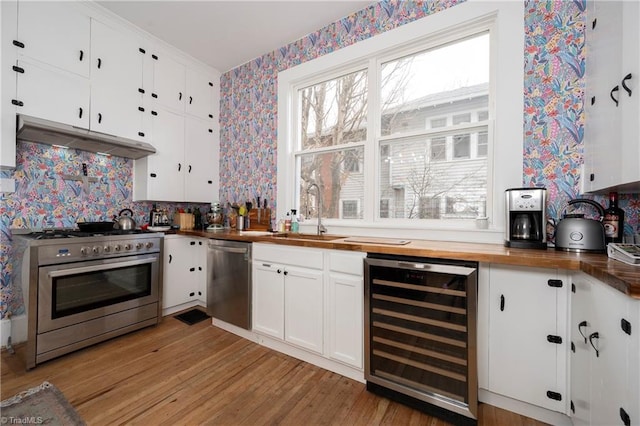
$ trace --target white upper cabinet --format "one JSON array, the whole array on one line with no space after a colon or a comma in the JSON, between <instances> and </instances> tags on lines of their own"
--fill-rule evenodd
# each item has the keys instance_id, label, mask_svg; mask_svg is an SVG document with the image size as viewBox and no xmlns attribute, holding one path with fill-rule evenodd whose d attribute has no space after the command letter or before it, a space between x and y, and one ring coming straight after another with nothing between
<instances>
[{"instance_id":1,"label":"white upper cabinet","mask_svg":"<svg viewBox=\"0 0 640 426\"><path fill-rule=\"evenodd\" d=\"M153 86L152 97L157 104L170 109L183 112L184 108L186 95L185 91L186 77L186 67L166 53L153 54Z\"/></svg>"},{"instance_id":2,"label":"white upper cabinet","mask_svg":"<svg viewBox=\"0 0 640 426\"><path fill-rule=\"evenodd\" d=\"M153 110L152 121L154 147L156 148L156 153L134 162L134 200L143 200L211 203L218 197L218 137L209 123L166 109Z\"/></svg>"},{"instance_id":3,"label":"white upper cabinet","mask_svg":"<svg viewBox=\"0 0 640 426\"><path fill-rule=\"evenodd\" d=\"M141 42L132 35L117 29L112 28L96 20L92 20L91 28L92 32L91 41L91 82L92 86L91 101L91 129L109 134L115 134L133 139L145 141L149 139L143 130L143 98L142 100L144 54L141 50Z\"/></svg>"},{"instance_id":4,"label":"white upper cabinet","mask_svg":"<svg viewBox=\"0 0 640 426\"><path fill-rule=\"evenodd\" d=\"M640 188L640 119L640 43L640 3L633 1L593 1L590 6L588 12L586 40L588 53L586 67L586 110L584 145L584 165L583 192L605 192L610 189L626 192L637 192Z\"/></svg>"},{"instance_id":5,"label":"white upper cabinet","mask_svg":"<svg viewBox=\"0 0 640 426\"><path fill-rule=\"evenodd\" d=\"M185 197L185 201L198 201L210 203L218 198L219 154L219 148L218 137L210 119L208 122L185 116L185 149L184 153L185 161Z\"/></svg>"},{"instance_id":6,"label":"white upper cabinet","mask_svg":"<svg viewBox=\"0 0 640 426\"><path fill-rule=\"evenodd\" d=\"M16 113L45 118L49 120L84 128L89 128L90 109L90 86L89 82L90 66L90 18L83 10L72 3L62 5L55 2L26 2L20 1L17 8L17 34L12 42L17 59L14 69L16 77Z\"/></svg>"},{"instance_id":7,"label":"white upper cabinet","mask_svg":"<svg viewBox=\"0 0 640 426\"><path fill-rule=\"evenodd\" d=\"M134 191L133 196L134 200L176 201L184 199L184 179L182 171L184 166L184 117L174 112L159 109L152 117L152 125L154 137L153 141L156 153L134 162Z\"/></svg>"},{"instance_id":8,"label":"white upper cabinet","mask_svg":"<svg viewBox=\"0 0 640 426\"><path fill-rule=\"evenodd\" d=\"M22 58L17 61L17 67L23 71L17 73L17 82L19 89L19 97L21 104L18 108L18 113L38 117L45 117L50 120L83 128L89 128L89 117L90 89L89 80L72 73L65 72L59 69L34 61L30 58Z\"/></svg>"},{"instance_id":9,"label":"white upper cabinet","mask_svg":"<svg viewBox=\"0 0 640 426\"><path fill-rule=\"evenodd\" d=\"M214 91L217 87L217 77L198 68L184 65L183 63L167 54L160 51L152 55L154 59L153 88L152 97L157 105L181 112L205 120L213 120L218 115L214 114L216 108L214 102L217 97Z\"/></svg>"},{"instance_id":10,"label":"white upper cabinet","mask_svg":"<svg viewBox=\"0 0 640 426\"><path fill-rule=\"evenodd\" d=\"M214 100L213 92L215 85L210 75L204 73L195 69L188 69L186 75L186 88L185 109L186 113L202 119L213 119L213 98Z\"/></svg>"},{"instance_id":11,"label":"white upper cabinet","mask_svg":"<svg viewBox=\"0 0 640 426\"><path fill-rule=\"evenodd\" d=\"M76 74L88 78L89 74L90 46L90 17L72 3L65 4L65 8L58 2L36 1L20 1L18 8L18 36L15 44L18 48L19 54Z\"/></svg>"}]
</instances>

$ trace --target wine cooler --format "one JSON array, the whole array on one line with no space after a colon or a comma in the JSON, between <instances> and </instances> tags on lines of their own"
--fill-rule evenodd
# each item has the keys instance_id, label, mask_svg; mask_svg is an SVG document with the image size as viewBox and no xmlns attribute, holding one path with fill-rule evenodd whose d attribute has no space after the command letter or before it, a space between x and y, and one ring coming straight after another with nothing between
<instances>
[{"instance_id":1,"label":"wine cooler","mask_svg":"<svg viewBox=\"0 0 640 426\"><path fill-rule=\"evenodd\" d=\"M368 390L414 407L455 424L477 424L477 368L476 343L477 263L473 262L369 254L365 261L365 376Z\"/></svg>"}]
</instances>

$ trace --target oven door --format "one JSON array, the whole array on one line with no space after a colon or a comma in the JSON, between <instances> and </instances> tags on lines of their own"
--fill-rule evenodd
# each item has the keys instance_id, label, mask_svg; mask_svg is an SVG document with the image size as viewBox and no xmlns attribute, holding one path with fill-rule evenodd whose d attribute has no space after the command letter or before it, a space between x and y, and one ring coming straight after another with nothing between
<instances>
[{"instance_id":1,"label":"oven door","mask_svg":"<svg viewBox=\"0 0 640 426\"><path fill-rule=\"evenodd\" d=\"M39 267L38 293L38 333L42 333L149 304L159 302L159 253L150 254L49 266Z\"/></svg>"}]
</instances>

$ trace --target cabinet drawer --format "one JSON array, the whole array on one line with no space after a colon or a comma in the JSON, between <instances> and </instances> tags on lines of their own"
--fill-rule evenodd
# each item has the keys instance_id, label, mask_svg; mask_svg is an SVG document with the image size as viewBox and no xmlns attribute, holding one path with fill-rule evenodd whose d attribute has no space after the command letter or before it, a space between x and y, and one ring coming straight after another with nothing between
<instances>
[{"instance_id":1,"label":"cabinet drawer","mask_svg":"<svg viewBox=\"0 0 640 426\"><path fill-rule=\"evenodd\" d=\"M352 275L363 276L363 260L366 255L365 253L331 252L329 259L329 267L331 271L339 272Z\"/></svg>"},{"instance_id":2,"label":"cabinet drawer","mask_svg":"<svg viewBox=\"0 0 640 426\"><path fill-rule=\"evenodd\" d=\"M257 260L273 262L293 265L301 267L319 269L323 269L323 252L319 250L299 247L293 248L268 244L261 244L253 243L253 259Z\"/></svg>"}]
</instances>

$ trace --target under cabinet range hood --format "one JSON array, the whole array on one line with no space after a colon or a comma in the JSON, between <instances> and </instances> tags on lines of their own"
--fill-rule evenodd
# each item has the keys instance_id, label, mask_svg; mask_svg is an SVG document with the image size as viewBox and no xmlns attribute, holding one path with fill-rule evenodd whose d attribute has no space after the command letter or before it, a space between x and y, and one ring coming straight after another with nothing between
<instances>
[{"instance_id":1,"label":"under cabinet range hood","mask_svg":"<svg viewBox=\"0 0 640 426\"><path fill-rule=\"evenodd\" d=\"M16 140L62 146L70 148L134 159L140 159L156 152L155 148L148 143L88 130L39 118L23 115L17 115L17 125Z\"/></svg>"}]
</instances>

